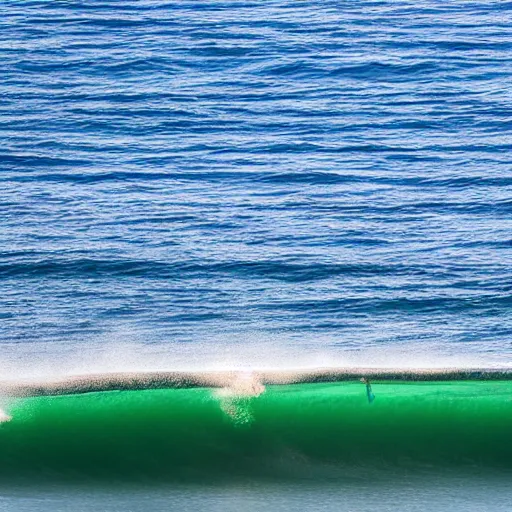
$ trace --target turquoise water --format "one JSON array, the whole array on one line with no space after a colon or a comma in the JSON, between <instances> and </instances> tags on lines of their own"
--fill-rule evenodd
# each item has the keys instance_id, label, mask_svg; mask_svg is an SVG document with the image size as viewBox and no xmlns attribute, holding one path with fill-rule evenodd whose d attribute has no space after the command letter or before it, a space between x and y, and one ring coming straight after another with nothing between
<instances>
[{"instance_id":1,"label":"turquoise water","mask_svg":"<svg viewBox=\"0 0 512 512\"><path fill-rule=\"evenodd\" d=\"M364 387L360 383L310 384L271 387L260 397L239 397L208 389L182 389L106 392L75 395L18 399L7 409L13 419L0 427L0 473L2 480L28 485L40 482L95 482L103 485L115 482L166 484L179 481L208 483L255 480L287 480L302 479L316 481L375 478L396 471L449 470L471 473L476 468L491 474L512 471L512 447L509 441L512 424L512 382L373 383L375 402L368 403Z\"/></svg>"},{"instance_id":2,"label":"turquoise water","mask_svg":"<svg viewBox=\"0 0 512 512\"><path fill-rule=\"evenodd\" d=\"M13 419L0 426L0 509L18 511L95 510L140 512L150 510L246 511L289 510L387 512L445 510L477 512L481 510L508 511L512 497L510 482L512 463L509 439L512 422L511 382L467 382L373 383L375 402L368 404L364 386L359 383L309 384L270 387L262 396L252 398L223 395L212 389L183 389L107 392L51 397L37 397L13 400L7 408Z\"/></svg>"}]
</instances>

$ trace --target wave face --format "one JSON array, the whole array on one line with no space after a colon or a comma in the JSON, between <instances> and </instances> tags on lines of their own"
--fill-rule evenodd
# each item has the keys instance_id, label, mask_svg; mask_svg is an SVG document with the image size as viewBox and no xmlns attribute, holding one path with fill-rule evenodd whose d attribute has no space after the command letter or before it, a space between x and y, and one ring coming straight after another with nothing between
<instances>
[{"instance_id":1,"label":"wave face","mask_svg":"<svg viewBox=\"0 0 512 512\"><path fill-rule=\"evenodd\" d=\"M512 424L512 384L508 382L440 382L436 383L373 383L374 401L369 404L363 384L355 383L272 386L260 397L238 397L206 388L139 391L106 392L55 397L37 397L17 400L8 409L13 418L0 426L0 475L3 482L130 481L212 481L249 478L337 478L343 475L367 477L375 472L392 472L401 468L418 470L447 468L504 471L512 470L512 444L509 437Z\"/></svg>"}]
</instances>

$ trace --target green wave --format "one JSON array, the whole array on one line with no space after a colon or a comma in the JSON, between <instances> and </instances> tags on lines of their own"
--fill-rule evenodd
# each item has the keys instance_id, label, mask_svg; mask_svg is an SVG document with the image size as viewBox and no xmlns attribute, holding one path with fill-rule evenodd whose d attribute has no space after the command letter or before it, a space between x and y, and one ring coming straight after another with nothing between
<instances>
[{"instance_id":1,"label":"green wave","mask_svg":"<svg viewBox=\"0 0 512 512\"><path fill-rule=\"evenodd\" d=\"M373 382L375 400L369 404L364 384L358 383L305 384L268 387L265 393L257 397L233 397L216 390L203 388L105 392L74 395L21 398L11 402L7 410L13 419L0 425L0 479L4 482L12 480L159 480L259 477L266 478L302 476L327 471L399 467L439 467L512 469L512 382L508 381L463 382Z\"/></svg>"}]
</instances>

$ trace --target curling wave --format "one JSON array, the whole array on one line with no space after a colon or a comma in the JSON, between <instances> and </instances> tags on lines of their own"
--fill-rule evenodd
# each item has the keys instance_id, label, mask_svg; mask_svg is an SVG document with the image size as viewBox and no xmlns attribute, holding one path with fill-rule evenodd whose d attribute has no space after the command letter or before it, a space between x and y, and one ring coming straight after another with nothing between
<instances>
[{"instance_id":1,"label":"curling wave","mask_svg":"<svg viewBox=\"0 0 512 512\"><path fill-rule=\"evenodd\" d=\"M13 398L7 411L13 418L0 426L0 478L4 481L114 481L119 480L140 481L213 480L217 479L299 477L362 471L403 467L470 468L512 469L512 444L510 437L512 422L512 383L508 381L453 381L425 382L375 381L372 386L375 399L370 404L363 385L358 382L317 383L271 386L254 393L220 393L209 388L169 389L103 392L72 395Z\"/></svg>"}]
</instances>

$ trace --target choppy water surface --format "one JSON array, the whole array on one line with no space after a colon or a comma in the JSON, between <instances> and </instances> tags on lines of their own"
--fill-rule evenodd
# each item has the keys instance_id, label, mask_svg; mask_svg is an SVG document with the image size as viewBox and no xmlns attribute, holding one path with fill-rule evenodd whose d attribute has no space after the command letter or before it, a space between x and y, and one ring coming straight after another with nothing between
<instances>
[{"instance_id":1,"label":"choppy water surface","mask_svg":"<svg viewBox=\"0 0 512 512\"><path fill-rule=\"evenodd\" d=\"M382 347L437 346L447 353L479 353L485 359L510 362L512 255L511 93L512 2L314 1L42 1L3 1L0 20L0 280L0 338L2 354L83 352L111 341L140 344L156 352L222 345L228 355L231 342L247 346L269 341L285 353Z\"/></svg>"}]
</instances>

